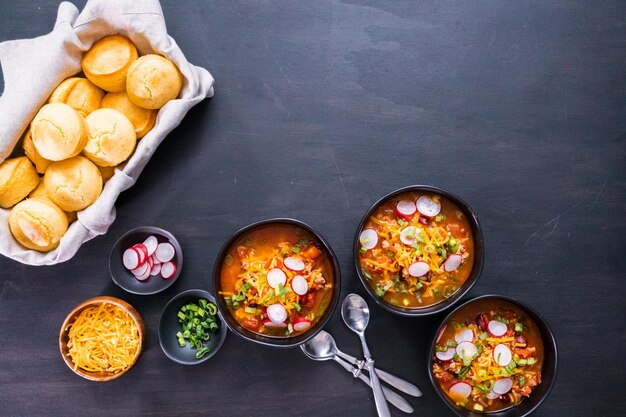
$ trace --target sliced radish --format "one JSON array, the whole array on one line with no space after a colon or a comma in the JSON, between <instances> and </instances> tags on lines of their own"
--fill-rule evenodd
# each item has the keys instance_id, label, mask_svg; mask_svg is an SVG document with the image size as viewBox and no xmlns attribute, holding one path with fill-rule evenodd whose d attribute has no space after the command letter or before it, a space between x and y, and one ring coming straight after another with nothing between
<instances>
[{"instance_id":1,"label":"sliced radish","mask_svg":"<svg viewBox=\"0 0 626 417\"><path fill-rule=\"evenodd\" d=\"M449 394L456 399L465 399L469 397L472 391L471 385L467 383L462 381L458 381L451 385L449 389Z\"/></svg>"},{"instance_id":2,"label":"sliced radish","mask_svg":"<svg viewBox=\"0 0 626 417\"><path fill-rule=\"evenodd\" d=\"M123 254L123 263L124 267L130 270L137 268L139 265L140 257L139 252L134 249L130 248L125 250Z\"/></svg>"},{"instance_id":3,"label":"sliced radish","mask_svg":"<svg viewBox=\"0 0 626 417\"><path fill-rule=\"evenodd\" d=\"M478 350L474 344L470 342L465 341L457 344L456 351L457 355L463 359L472 359L478 354Z\"/></svg>"},{"instance_id":4,"label":"sliced radish","mask_svg":"<svg viewBox=\"0 0 626 417\"><path fill-rule=\"evenodd\" d=\"M508 366L512 359L512 353L510 349L506 345L502 344L498 344L493 351L493 356L494 360L498 365L503 366Z\"/></svg>"},{"instance_id":5,"label":"sliced radish","mask_svg":"<svg viewBox=\"0 0 626 417\"><path fill-rule=\"evenodd\" d=\"M267 279L268 285L275 289L277 288L279 284L284 286L287 278L285 273L282 269L278 268L272 268L267 274Z\"/></svg>"},{"instance_id":6,"label":"sliced radish","mask_svg":"<svg viewBox=\"0 0 626 417\"><path fill-rule=\"evenodd\" d=\"M295 272L298 272L304 270L305 265L303 261L297 258L291 257L286 257L283 262L285 267Z\"/></svg>"},{"instance_id":7,"label":"sliced radish","mask_svg":"<svg viewBox=\"0 0 626 417\"><path fill-rule=\"evenodd\" d=\"M295 331L304 331L311 327L311 322L305 318L303 317L298 317L293 323L293 327Z\"/></svg>"},{"instance_id":8,"label":"sliced radish","mask_svg":"<svg viewBox=\"0 0 626 417\"><path fill-rule=\"evenodd\" d=\"M173 246L169 243L159 243L154 253L156 258L163 263L168 262L172 260L175 254L175 250Z\"/></svg>"},{"instance_id":9,"label":"sliced radish","mask_svg":"<svg viewBox=\"0 0 626 417\"><path fill-rule=\"evenodd\" d=\"M439 334L437 336L435 343L439 343L440 340L447 327L447 323L446 325L445 323L439 332Z\"/></svg>"},{"instance_id":10,"label":"sliced radish","mask_svg":"<svg viewBox=\"0 0 626 417\"><path fill-rule=\"evenodd\" d=\"M397 203L395 210L396 212L399 216L407 218L412 216L416 211L417 210L416 206L414 202L410 200L402 200Z\"/></svg>"},{"instance_id":11,"label":"sliced radish","mask_svg":"<svg viewBox=\"0 0 626 417\"><path fill-rule=\"evenodd\" d=\"M171 262L166 262L162 264L161 265L161 272L160 272L163 279L168 279L172 278L175 274L177 269L175 264L174 263L170 261Z\"/></svg>"},{"instance_id":12,"label":"sliced radish","mask_svg":"<svg viewBox=\"0 0 626 417\"><path fill-rule=\"evenodd\" d=\"M474 333L471 329L467 328L466 328L459 330L455 335L455 339L457 343L466 342L472 342L474 338Z\"/></svg>"},{"instance_id":13,"label":"sliced radish","mask_svg":"<svg viewBox=\"0 0 626 417\"><path fill-rule=\"evenodd\" d=\"M496 394L503 395L509 392L513 386L513 382L511 378L503 378L496 380L493 386L492 391Z\"/></svg>"},{"instance_id":14,"label":"sliced radish","mask_svg":"<svg viewBox=\"0 0 626 417\"><path fill-rule=\"evenodd\" d=\"M267 320L263 323L265 327L274 328L287 328L287 323L275 323L270 320Z\"/></svg>"},{"instance_id":15,"label":"sliced radish","mask_svg":"<svg viewBox=\"0 0 626 417\"><path fill-rule=\"evenodd\" d=\"M416 206L418 211L425 216L430 217L434 217L440 213L441 209L441 204L435 201L431 198L427 196L421 196L416 202Z\"/></svg>"},{"instance_id":16,"label":"sliced radish","mask_svg":"<svg viewBox=\"0 0 626 417\"><path fill-rule=\"evenodd\" d=\"M143 274L139 275L135 275L135 278L138 280L143 281L149 278L150 276L150 268L147 268Z\"/></svg>"},{"instance_id":17,"label":"sliced radish","mask_svg":"<svg viewBox=\"0 0 626 417\"><path fill-rule=\"evenodd\" d=\"M366 250L372 249L377 246L378 241L378 237L377 232L373 229L364 229L361 233L359 237L360 242L363 248L368 249Z\"/></svg>"},{"instance_id":18,"label":"sliced radish","mask_svg":"<svg viewBox=\"0 0 626 417\"><path fill-rule=\"evenodd\" d=\"M455 270L461 265L462 259L461 255L456 254L452 254L447 257L447 258L443 264L445 271L450 272Z\"/></svg>"},{"instance_id":19,"label":"sliced radish","mask_svg":"<svg viewBox=\"0 0 626 417\"><path fill-rule=\"evenodd\" d=\"M284 322L287 318L287 314L286 310L283 305L279 303L275 303L267 307L266 310L268 317L273 323L279 324Z\"/></svg>"},{"instance_id":20,"label":"sliced radish","mask_svg":"<svg viewBox=\"0 0 626 417\"><path fill-rule=\"evenodd\" d=\"M150 257L153 261L153 264L160 264L162 263L154 254Z\"/></svg>"},{"instance_id":21,"label":"sliced radish","mask_svg":"<svg viewBox=\"0 0 626 417\"><path fill-rule=\"evenodd\" d=\"M161 274L162 264L158 263L160 264L154 264L151 269L150 274L151 276L155 276Z\"/></svg>"},{"instance_id":22,"label":"sliced radish","mask_svg":"<svg viewBox=\"0 0 626 417\"><path fill-rule=\"evenodd\" d=\"M500 395L495 393L492 389L486 396L487 398L492 400L500 397Z\"/></svg>"},{"instance_id":23,"label":"sliced radish","mask_svg":"<svg viewBox=\"0 0 626 417\"><path fill-rule=\"evenodd\" d=\"M420 229L419 229L414 226L409 226L405 228L400 232L400 239L402 243L409 246L415 243L418 239L418 235L421 233Z\"/></svg>"},{"instance_id":24,"label":"sliced radish","mask_svg":"<svg viewBox=\"0 0 626 417\"><path fill-rule=\"evenodd\" d=\"M435 355L440 361L446 362L452 360L456 352L455 348L450 348L446 351L442 352L436 352Z\"/></svg>"},{"instance_id":25,"label":"sliced radish","mask_svg":"<svg viewBox=\"0 0 626 417\"><path fill-rule=\"evenodd\" d=\"M146 262L149 255L148 256L148 251L146 247L142 244L137 244L131 247L136 250L140 255L140 265L145 263Z\"/></svg>"},{"instance_id":26,"label":"sliced radish","mask_svg":"<svg viewBox=\"0 0 626 417\"><path fill-rule=\"evenodd\" d=\"M149 236L143 243L143 244L146 248L148 253L148 256L152 256L156 250L158 245L158 241L156 237L154 236Z\"/></svg>"},{"instance_id":27,"label":"sliced radish","mask_svg":"<svg viewBox=\"0 0 626 417\"><path fill-rule=\"evenodd\" d=\"M409 266L408 271L409 275L413 277L419 277L423 276L428 273L430 269L428 264L423 261L419 261L414 263Z\"/></svg>"},{"instance_id":28,"label":"sliced radish","mask_svg":"<svg viewBox=\"0 0 626 417\"><path fill-rule=\"evenodd\" d=\"M150 270L153 267L154 263L153 257L149 256L148 255L146 264L149 265Z\"/></svg>"},{"instance_id":29,"label":"sliced radish","mask_svg":"<svg viewBox=\"0 0 626 417\"><path fill-rule=\"evenodd\" d=\"M490 334L495 337L499 337L503 336L507 333L508 329L507 325L506 324L499 321L494 320L490 320L487 326L487 329Z\"/></svg>"},{"instance_id":30,"label":"sliced radish","mask_svg":"<svg viewBox=\"0 0 626 417\"><path fill-rule=\"evenodd\" d=\"M291 287L294 292L295 293L300 296L305 295L308 291L308 283L305 278L300 275L296 275L292 280L291 283Z\"/></svg>"},{"instance_id":31,"label":"sliced radish","mask_svg":"<svg viewBox=\"0 0 626 417\"><path fill-rule=\"evenodd\" d=\"M139 266L135 269L131 270L131 273L136 276L142 275L145 274L146 270L150 270L151 269L148 263L144 263L144 264Z\"/></svg>"}]
</instances>

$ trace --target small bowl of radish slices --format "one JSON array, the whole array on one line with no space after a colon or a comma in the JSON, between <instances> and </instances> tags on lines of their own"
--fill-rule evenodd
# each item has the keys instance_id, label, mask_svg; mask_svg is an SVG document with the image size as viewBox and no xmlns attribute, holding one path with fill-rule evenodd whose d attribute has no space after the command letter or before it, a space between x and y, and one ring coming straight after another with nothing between
<instances>
[{"instance_id":1,"label":"small bowl of radish slices","mask_svg":"<svg viewBox=\"0 0 626 417\"><path fill-rule=\"evenodd\" d=\"M163 291L172 285L180 274L183 264L183 255L181 246L175 237L168 231L153 226L145 226L131 230L123 235L114 245L110 255L109 264L110 273L113 281L121 288L131 293L141 295L150 295Z\"/></svg>"}]
</instances>

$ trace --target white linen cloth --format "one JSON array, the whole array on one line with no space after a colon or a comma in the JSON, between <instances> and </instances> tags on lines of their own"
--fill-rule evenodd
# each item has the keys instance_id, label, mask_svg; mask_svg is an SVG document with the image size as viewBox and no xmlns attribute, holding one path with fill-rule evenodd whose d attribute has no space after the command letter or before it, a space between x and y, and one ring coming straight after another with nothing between
<instances>
[{"instance_id":1,"label":"white linen cloth","mask_svg":"<svg viewBox=\"0 0 626 417\"><path fill-rule=\"evenodd\" d=\"M119 194L132 186L160 143L181 121L190 108L205 98L213 96L214 79L206 69L190 64L174 40L168 34L159 0L89 0L81 13L72 3L64 2L60 4L54 29L48 34L37 38L0 42L0 57L5 85L0 101L0 162L4 161L13 151L31 120L57 85L63 80L80 72L82 54L97 40L110 34L122 34L130 38L136 45L140 54L157 53L167 57L177 64L184 77L183 87L178 99L169 102L159 111L155 127L138 142L137 148L122 170L116 170L115 175L106 184L101 195L93 205L78 213L78 220L72 223L57 249L48 253L41 253L24 248L12 237L8 225L9 210L0 209L0 254L23 263L33 265L51 265L66 261L74 256L83 243L105 233L115 219L116 214L114 204Z\"/></svg>"}]
</instances>

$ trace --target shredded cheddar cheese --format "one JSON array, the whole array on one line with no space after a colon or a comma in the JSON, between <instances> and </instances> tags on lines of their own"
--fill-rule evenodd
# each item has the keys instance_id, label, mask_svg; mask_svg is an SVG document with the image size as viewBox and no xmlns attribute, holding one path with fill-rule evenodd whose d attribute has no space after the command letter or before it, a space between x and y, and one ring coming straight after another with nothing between
<instances>
[{"instance_id":1,"label":"shredded cheddar cheese","mask_svg":"<svg viewBox=\"0 0 626 417\"><path fill-rule=\"evenodd\" d=\"M105 303L98 306L88 307L81 312L74 322L68 325L68 353L74 365L74 369L81 369L92 372L103 372L118 373L129 367L136 356L140 341L138 328L132 318L123 310L112 304Z\"/></svg>"}]
</instances>

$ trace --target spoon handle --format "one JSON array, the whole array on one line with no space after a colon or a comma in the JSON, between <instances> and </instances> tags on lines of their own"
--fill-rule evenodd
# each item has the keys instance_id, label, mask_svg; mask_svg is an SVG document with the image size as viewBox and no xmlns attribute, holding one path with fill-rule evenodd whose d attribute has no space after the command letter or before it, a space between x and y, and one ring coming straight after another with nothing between
<instances>
[{"instance_id":1,"label":"spoon handle","mask_svg":"<svg viewBox=\"0 0 626 417\"><path fill-rule=\"evenodd\" d=\"M406 380L377 368L375 370L381 380L387 383L395 388L412 396L417 397L421 397L422 395L420 388ZM358 366L358 359L341 351L337 351L337 355L353 365ZM366 362L364 367L370 372L372 371Z\"/></svg>"},{"instance_id":2,"label":"spoon handle","mask_svg":"<svg viewBox=\"0 0 626 417\"><path fill-rule=\"evenodd\" d=\"M410 414L414 412L414 410L410 403L404 398L395 392L383 386L382 389L386 400L400 410L406 413ZM349 364L345 361L340 358L335 356L335 361L341 365L345 369L352 374L354 368ZM370 380L364 374L359 374L358 377L360 379L364 382L371 387Z\"/></svg>"},{"instance_id":3,"label":"spoon handle","mask_svg":"<svg viewBox=\"0 0 626 417\"><path fill-rule=\"evenodd\" d=\"M369 374L376 407L379 417L390 417L390 413L382 388L379 378L376 372L370 372ZM363 333L358 333L362 346L364 355L366 359L366 365L368 365L370 369L375 369L374 365L374 361L372 358Z\"/></svg>"}]
</instances>

